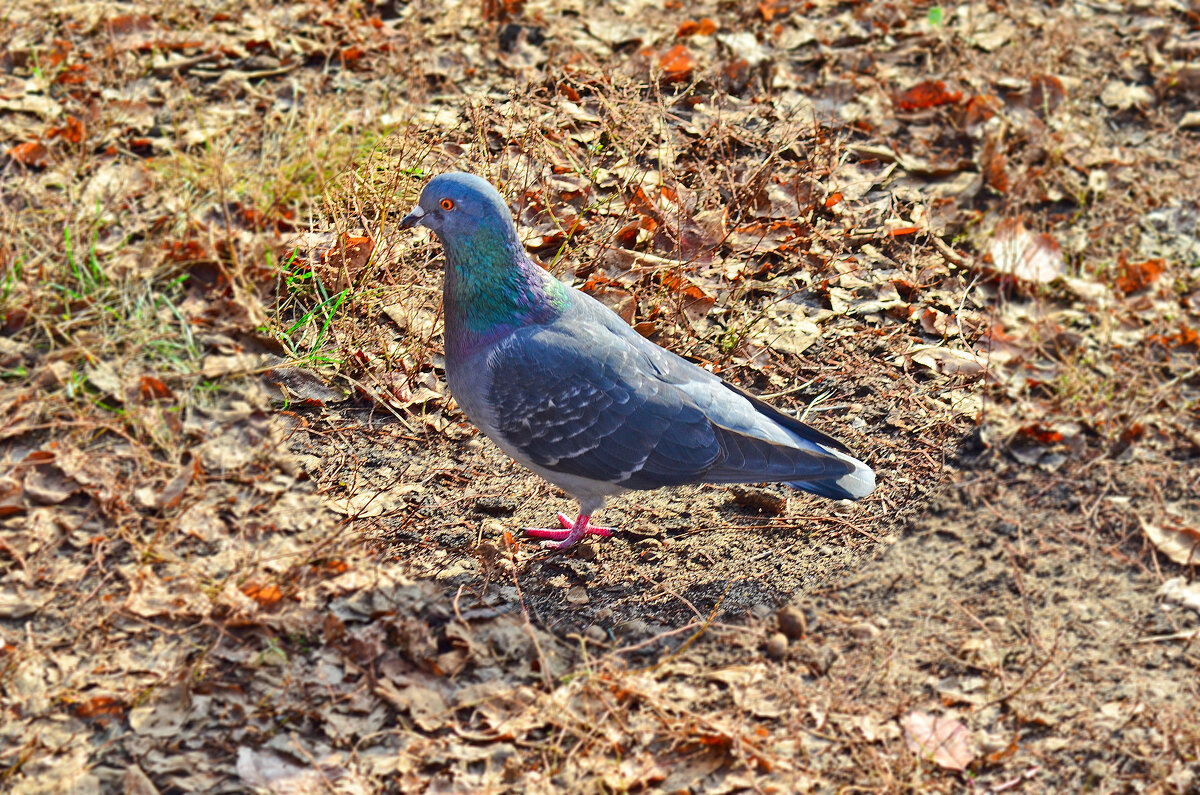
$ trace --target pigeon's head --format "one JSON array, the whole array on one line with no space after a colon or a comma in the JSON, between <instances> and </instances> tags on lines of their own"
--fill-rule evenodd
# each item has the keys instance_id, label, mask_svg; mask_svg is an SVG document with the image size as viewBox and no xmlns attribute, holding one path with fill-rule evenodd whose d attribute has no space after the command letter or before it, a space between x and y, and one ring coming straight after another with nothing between
<instances>
[{"instance_id":1,"label":"pigeon's head","mask_svg":"<svg viewBox=\"0 0 1200 795\"><path fill-rule=\"evenodd\" d=\"M423 189L418 204L400 223L400 228L406 229L421 225L432 230L447 248L474 245L486 245L490 238L495 241L516 241L516 232L509 209L498 192L486 180L468 173L455 172L440 175L432 179Z\"/></svg>"}]
</instances>

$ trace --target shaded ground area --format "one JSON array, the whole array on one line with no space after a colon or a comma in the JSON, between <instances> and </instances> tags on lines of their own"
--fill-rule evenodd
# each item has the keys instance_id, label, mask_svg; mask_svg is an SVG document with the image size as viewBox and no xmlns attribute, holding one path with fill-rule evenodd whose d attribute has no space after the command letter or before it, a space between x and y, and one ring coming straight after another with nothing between
<instances>
[{"instance_id":1,"label":"shaded ground area","mask_svg":"<svg viewBox=\"0 0 1200 795\"><path fill-rule=\"evenodd\" d=\"M1197 15L1175 3L932 6L918 3L597 4L568 2L475 4L24 4L9 11L0 54L0 645L0 787L13 792L1116 792L1190 792L1200 786L1197 657L1200 260ZM447 395L441 366L438 247L393 226L429 175L454 167L487 175L508 198L531 256L607 303L645 335L843 439L881 474L877 493L852 508L769 487L684 489L621 497L600 518L621 532L558 556L519 539L571 503L478 437Z\"/></svg>"}]
</instances>

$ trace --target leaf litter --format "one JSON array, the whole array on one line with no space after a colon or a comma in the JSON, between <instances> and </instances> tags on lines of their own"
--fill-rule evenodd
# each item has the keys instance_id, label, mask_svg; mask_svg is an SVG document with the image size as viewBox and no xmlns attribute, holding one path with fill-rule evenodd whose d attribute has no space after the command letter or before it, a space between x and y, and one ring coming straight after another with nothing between
<instances>
[{"instance_id":1,"label":"leaf litter","mask_svg":"<svg viewBox=\"0 0 1200 795\"><path fill-rule=\"evenodd\" d=\"M415 5L368 4L364 14L309 4L249 7L237 18L218 8L17 7L2 59L3 202L0 472L0 780L12 791L36 792L44 781L79 790L457 791L832 791L847 785L946 791L973 782L991 789L1195 786L1193 613L1197 356L1195 137L1189 137L1188 22L1169 4L1140 4L1132 28L1119 10L964 6L944 14L909 5L597 8L572 3L491 3L446 16ZM879 495L851 512L768 487L753 492L697 489L631 499L611 509L620 536L557 559L515 539L559 498L476 438L443 387L434 249L393 227L428 174L453 166L485 173L510 197L532 256L611 305L642 333L818 422L865 454L882 474ZM1072 58L1079 50L1119 53L1114 74Z\"/></svg>"}]
</instances>

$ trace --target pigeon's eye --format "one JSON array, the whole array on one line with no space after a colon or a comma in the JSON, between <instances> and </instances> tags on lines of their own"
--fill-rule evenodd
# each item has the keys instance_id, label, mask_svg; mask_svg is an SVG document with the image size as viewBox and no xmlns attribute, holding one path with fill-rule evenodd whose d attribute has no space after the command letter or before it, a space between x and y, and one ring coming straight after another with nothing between
<instances>
[{"instance_id":1,"label":"pigeon's eye","mask_svg":"<svg viewBox=\"0 0 1200 795\"><path fill-rule=\"evenodd\" d=\"M454 209L455 205L452 199L447 198L443 198L440 203L441 208L448 211Z\"/></svg>"}]
</instances>

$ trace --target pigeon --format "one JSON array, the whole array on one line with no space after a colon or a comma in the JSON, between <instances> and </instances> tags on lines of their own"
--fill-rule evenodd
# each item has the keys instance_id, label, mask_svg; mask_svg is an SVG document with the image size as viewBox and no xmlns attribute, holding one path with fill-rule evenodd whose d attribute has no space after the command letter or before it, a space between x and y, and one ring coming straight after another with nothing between
<instances>
[{"instance_id":1,"label":"pigeon","mask_svg":"<svg viewBox=\"0 0 1200 795\"><path fill-rule=\"evenodd\" d=\"M440 241L446 258L443 288L445 369L449 389L467 418L510 457L573 497L580 506L576 520L558 513L559 528L531 528L524 531L551 549L568 549L588 535L610 536L613 529L590 524L609 497L625 492L683 485L781 482L827 498L857 500L873 492L874 470L852 456L846 446L683 358L647 340L602 303L554 277L526 255L507 204L487 180L468 173L443 173L430 180L399 228L428 227Z\"/></svg>"}]
</instances>

